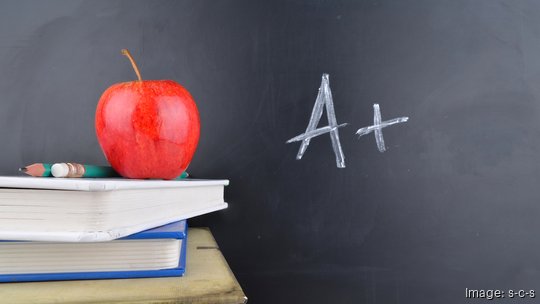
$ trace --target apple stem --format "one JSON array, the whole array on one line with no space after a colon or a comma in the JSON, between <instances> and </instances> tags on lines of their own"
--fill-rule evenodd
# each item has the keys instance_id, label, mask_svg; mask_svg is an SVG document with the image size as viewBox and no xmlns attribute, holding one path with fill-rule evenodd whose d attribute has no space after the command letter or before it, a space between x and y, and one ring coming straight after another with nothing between
<instances>
[{"instance_id":1,"label":"apple stem","mask_svg":"<svg viewBox=\"0 0 540 304\"><path fill-rule=\"evenodd\" d=\"M121 51L122 55L125 55L129 59L136 74L138 78L138 81L142 81L142 78L139 70L137 65L135 61L131 55L128 49L122 49Z\"/></svg>"}]
</instances>

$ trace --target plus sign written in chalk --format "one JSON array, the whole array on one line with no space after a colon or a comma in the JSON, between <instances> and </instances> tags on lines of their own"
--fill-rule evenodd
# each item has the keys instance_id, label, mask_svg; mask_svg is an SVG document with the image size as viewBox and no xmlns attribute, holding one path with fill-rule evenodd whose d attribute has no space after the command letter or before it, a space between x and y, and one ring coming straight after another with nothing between
<instances>
[{"instance_id":1,"label":"plus sign written in chalk","mask_svg":"<svg viewBox=\"0 0 540 304\"><path fill-rule=\"evenodd\" d=\"M381 121L382 119L379 104L373 104L374 112L374 124L371 126L360 128L356 133L360 137L369 133L374 132L375 137L378 149L381 152L385 152L386 150L385 144L383 136L382 129L389 126L400 123L407 122L409 118L407 117L401 117L392 119L385 121Z\"/></svg>"}]
</instances>

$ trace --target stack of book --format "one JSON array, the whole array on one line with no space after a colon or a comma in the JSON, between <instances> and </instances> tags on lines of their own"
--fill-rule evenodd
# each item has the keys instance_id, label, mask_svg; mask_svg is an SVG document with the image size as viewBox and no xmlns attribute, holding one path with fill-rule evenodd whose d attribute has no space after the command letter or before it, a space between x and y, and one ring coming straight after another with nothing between
<instances>
[{"instance_id":1,"label":"stack of book","mask_svg":"<svg viewBox=\"0 0 540 304\"><path fill-rule=\"evenodd\" d=\"M54 281L59 280L103 279L182 276L185 271L187 230L186 219L228 207L223 198L224 187L229 183L225 180L178 180L170 181L114 179L65 179L22 177L0 177L0 282Z\"/></svg>"}]
</instances>

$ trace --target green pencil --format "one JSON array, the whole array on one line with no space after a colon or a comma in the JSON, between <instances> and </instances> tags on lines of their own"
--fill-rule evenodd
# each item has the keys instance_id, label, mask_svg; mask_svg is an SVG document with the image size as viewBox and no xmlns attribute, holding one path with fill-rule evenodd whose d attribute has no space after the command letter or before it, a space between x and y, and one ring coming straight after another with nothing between
<instances>
[{"instance_id":1,"label":"green pencil","mask_svg":"<svg viewBox=\"0 0 540 304\"><path fill-rule=\"evenodd\" d=\"M74 163L58 163L54 164L42 163L36 163L19 169L19 171L23 172L31 176L38 177L85 177L94 178L113 177L117 177L120 175L110 167L106 166L85 165Z\"/></svg>"},{"instance_id":2,"label":"green pencil","mask_svg":"<svg viewBox=\"0 0 540 304\"><path fill-rule=\"evenodd\" d=\"M120 176L112 167L108 166L85 165L76 163L57 163L53 164L41 163L36 163L19 169L19 171L23 172L31 176L38 177L56 177L60 178L67 177L78 178L76 177L93 178L120 177ZM190 175L184 171L176 180L185 178Z\"/></svg>"}]
</instances>

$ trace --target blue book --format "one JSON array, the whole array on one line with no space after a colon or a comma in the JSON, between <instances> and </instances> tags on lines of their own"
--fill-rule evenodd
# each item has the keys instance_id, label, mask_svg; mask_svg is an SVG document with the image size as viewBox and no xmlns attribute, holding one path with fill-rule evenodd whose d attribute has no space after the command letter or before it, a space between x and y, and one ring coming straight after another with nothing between
<instances>
[{"instance_id":1,"label":"blue book","mask_svg":"<svg viewBox=\"0 0 540 304\"><path fill-rule=\"evenodd\" d=\"M185 271L187 228L186 220L182 220L115 240L103 242L44 242L22 241L0 241L0 282L54 281L59 280L81 280L162 277L182 276Z\"/></svg>"}]
</instances>

